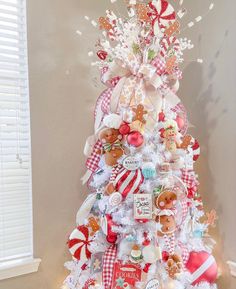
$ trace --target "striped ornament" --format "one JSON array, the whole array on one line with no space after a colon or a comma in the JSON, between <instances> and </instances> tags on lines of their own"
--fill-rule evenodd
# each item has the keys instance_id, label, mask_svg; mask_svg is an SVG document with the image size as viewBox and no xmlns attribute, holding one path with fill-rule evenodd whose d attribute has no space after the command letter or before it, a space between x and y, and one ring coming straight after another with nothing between
<instances>
[{"instance_id":1,"label":"striped ornament","mask_svg":"<svg viewBox=\"0 0 236 289\"><path fill-rule=\"evenodd\" d=\"M89 229L85 226L78 226L71 234L69 238L68 243L69 250L73 257L78 260L85 263L91 258L90 245L92 241L92 240L89 234Z\"/></svg>"},{"instance_id":2,"label":"striped ornament","mask_svg":"<svg viewBox=\"0 0 236 289\"><path fill-rule=\"evenodd\" d=\"M193 154L193 160L195 163L198 159L200 155L200 146L197 140L195 138L192 146Z\"/></svg>"},{"instance_id":3,"label":"striped ornament","mask_svg":"<svg viewBox=\"0 0 236 289\"><path fill-rule=\"evenodd\" d=\"M216 281L218 273L218 269L217 264L215 259L212 255L207 252L203 251L199 251L201 252L191 252L188 260L186 264L186 267L191 274L191 281L193 286L196 285L203 283L201 282L206 282L212 284Z\"/></svg>"},{"instance_id":4,"label":"striped ornament","mask_svg":"<svg viewBox=\"0 0 236 289\"><path fill-rule=\"evenodd\" d=\"M178 52L180 49L180 43L178 39L174 36L169 36L171 37L164 37L161 42L160 45L161 46L160 55L165 58L167 55L168 57L168 52L171 48L175 51Z\"/></svg>"},{"instance_id":5,"label":"striped ornament","mask_svg":"<svg viewBox=\"0 0 236 289\"><path fill-rule=\"evenodd\" d=\"M123 198L126 198L128 194L135 194L139 192L139 188L142 183L143 183L144 179L144 178L140 169L134 170L128 170L122 166L119 166L120 169L116 172L112 174L112 179L111 179L116 190L117 191L121 194Z\"/></svg>"}]
</instances>

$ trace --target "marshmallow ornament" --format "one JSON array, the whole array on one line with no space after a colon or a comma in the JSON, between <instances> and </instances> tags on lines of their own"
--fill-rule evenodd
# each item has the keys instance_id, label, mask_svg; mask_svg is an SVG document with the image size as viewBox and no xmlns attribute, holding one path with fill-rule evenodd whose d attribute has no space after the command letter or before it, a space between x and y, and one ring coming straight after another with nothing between
<instances>
[{"instance_id":1,"label":"marshmallow ornament","mask_svg":"<svg viewBox=\"0 0 236 289\"><path fill-rule=\"evenodd\" d=\"M162 256L160 248L150 244L150 245L144 247L142 251L143 258L146 263L148 263L152 264L162 259Z\"/></svg>"}]
</instances>

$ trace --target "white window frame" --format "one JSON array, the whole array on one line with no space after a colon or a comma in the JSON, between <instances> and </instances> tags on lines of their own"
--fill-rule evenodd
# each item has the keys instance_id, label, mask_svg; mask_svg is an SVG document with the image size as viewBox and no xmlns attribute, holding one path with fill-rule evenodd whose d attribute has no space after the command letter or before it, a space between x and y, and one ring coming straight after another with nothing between
<instances>
[{"instance_id":1,"label":"white window frame","mask_svg":"<svg viewBox=\"0 0 236 289\"><path fill-rule=\"evenodd\" d=\"M31 273L36 272L37 272L41 261L41 259L35 258L33 256L33 224L32 203L32 176L30 175L31 182L30 187L31 185L31 221L32 219L31 230L32 234L31 240L32 244L31 248L32 248L31 256L26 258L21 258L23 259L18 258L14 260L3 262L0 263L0 280L2 280L14 277ZM24 25L27 27L26 22L27 22L26 17L26 1L28 0L20 0L23 4L23 9L22 9L25 21ZM27 28L25 28L25 35L24 40L26 44L26 56L28 55L27 46ZM29 84L28 77L28 58L26 57L27 70L26 75L27 73L27 84ZM29 92L27 86L27 92L29 98ZM30 172L32 172L31 167L30 168ZM31 148L30 146L30 150L31 152Z\"/></svg>"}]
</instances>

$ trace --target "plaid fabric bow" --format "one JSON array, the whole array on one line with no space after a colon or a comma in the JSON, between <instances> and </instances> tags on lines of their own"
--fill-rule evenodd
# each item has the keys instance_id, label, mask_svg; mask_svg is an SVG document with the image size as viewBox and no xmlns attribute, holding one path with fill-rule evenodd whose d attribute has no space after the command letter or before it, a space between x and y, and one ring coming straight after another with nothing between
<instances>
[{"instance_id":1,"label":"plaid fabric bow","mask_svg":"<svg viewBox=\"0 0 236 289\"><path fill-rule=\"evenodd\" d=\"M105 152L109 152L113 149L118 148L122 148L122 143L118 140L117 140L113 143L107 143L103 145L103 149Z\"/></svg>"},{"instance_id":2,"label":"plaid fabric bow","mask_svg":"<svg viewBox=\"0 0 236 289\"><path fill-rule=\"evenodd\" d=\"M186 184L188 191L188 198L193 198L194 195L197 191L197 187L199 184L197 177L194 171L193 170L189 170L186 169L182 170L182 179L185 184Z\"/></svg>"}]
</instances>

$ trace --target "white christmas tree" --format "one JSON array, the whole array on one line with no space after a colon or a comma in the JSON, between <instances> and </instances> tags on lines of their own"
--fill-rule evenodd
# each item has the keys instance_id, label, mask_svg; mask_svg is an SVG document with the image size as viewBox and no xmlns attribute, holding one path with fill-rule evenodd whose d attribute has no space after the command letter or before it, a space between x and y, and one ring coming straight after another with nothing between
<instances>
[{"instance_id":1,"label":"white christmas tree","mask_svg":"<svg viewBox=\"0 0 236 289\"><path fill-rule=\"evenodd\" d=\"M134 1L127 1L128 17L121 18L111 11L106 11L106 17L99 17L99 24L102 34L96 45L99 61L92 63L98 66L101 72L101 80L107 87L96 102L94 134L88 138L85 148L87 172L82 180L88 184L90 193L78 212L76 220L77 227L71 234L68 241L68 247L74 259L65 265L71 272L65 281L64 287L70 289L126 289L130 288L163 289L211 289L216 288L217 266L212 253L214 242L208 235L209 226L213 225L217 215L214 210L205 215L201 198L198 192L198 177L192 168L200 153L198 141L187 133L188 125L186 111L177 94L182 73L179 67L183 61L183 52L194 47L188 39L179 37L180 27L180 20L185 14L186 10L181 6L175 11L172 5L165 0L154 0L149 3ZM188 28L200 21L202 17L197 17L194 21L188 22ZM214 7L211 3L209 10ZM96 27L96 22L91 22Z\"/></svg>"}]
</instances>

